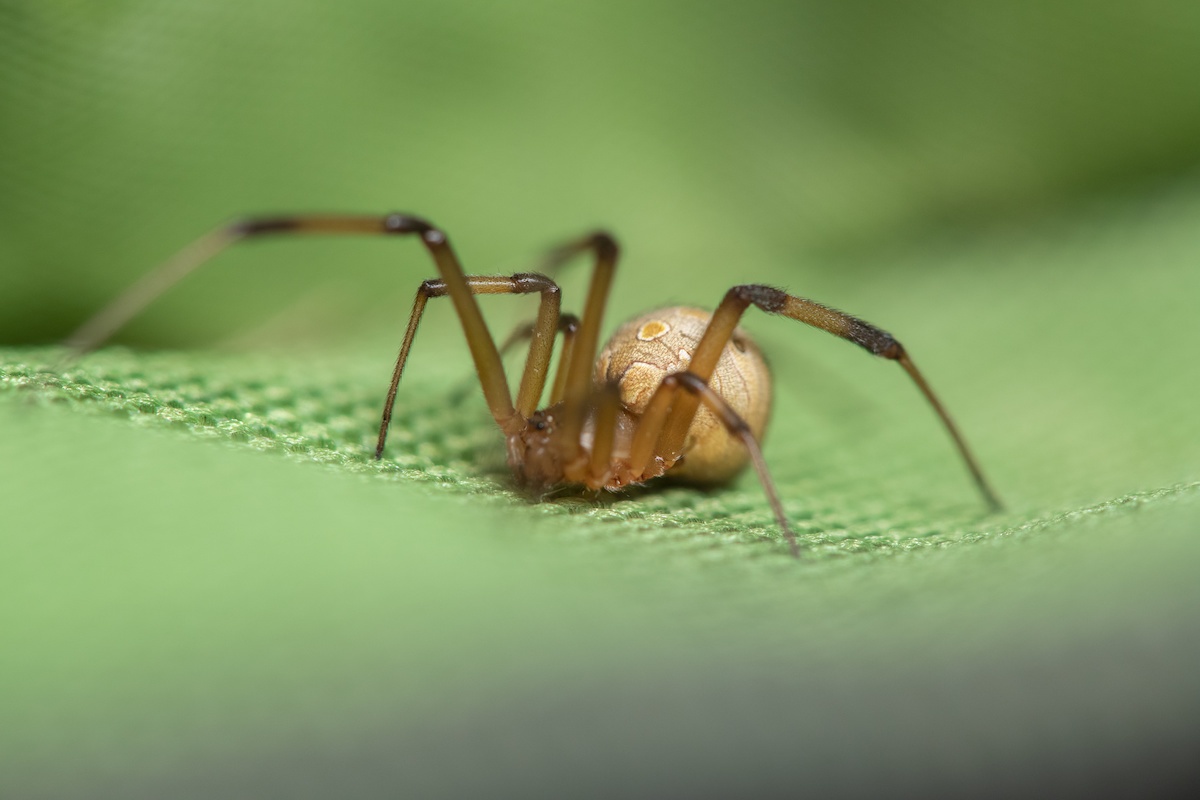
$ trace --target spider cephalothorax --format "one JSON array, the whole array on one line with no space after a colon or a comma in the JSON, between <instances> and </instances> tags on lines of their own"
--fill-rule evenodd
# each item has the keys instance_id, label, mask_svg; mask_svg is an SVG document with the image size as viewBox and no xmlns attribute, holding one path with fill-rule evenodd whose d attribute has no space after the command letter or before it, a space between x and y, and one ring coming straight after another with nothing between
<instances>
[{"instance_id":1,"label":"spider cephalothorax","mask_svg":"<svg viewBox=\"0 0 1200 800\"><path fill-rule=\"evenodd\" d=\"M758 446L770 415L770 373L759 349L737 324L750 306L820 328L901 365L938 413L989 505L1000 506L954 424L902 346L890 334L855 317L766 285L748 284L732 287L713 313L687 307L664 308L638 316L621 326L603 349L599 349L599 331L618 256L618 245L610 235L596 232L552 252L551 266L581 252L593 254L593 277L581 317L562 314L560 287L543 273L519 273L509 276L466 276L445 234L427 221L406 214L382 215L305 215L249 219L220 228L190 245L84 324L67 343L80 353L96 347L161 292L237 240L273 234L370 234L419 236L440 273L419 287L385 403L375 454L382 457L398 387L425 305L429 298L449 296L460 319L489 409L507 439L508 463L518 481L538 495L562 483L615 491L668 473L698 483L718 483L728 480L752 462L794 556L799 551ZM510 391L498 348L479 311L476 294L540 294L538 317L509 338L504 349L528 337L529 351L515 398ZM562 337L558 368L546 408L537 410L546 387L554 345Z\"/></svg>"}]
</instances>

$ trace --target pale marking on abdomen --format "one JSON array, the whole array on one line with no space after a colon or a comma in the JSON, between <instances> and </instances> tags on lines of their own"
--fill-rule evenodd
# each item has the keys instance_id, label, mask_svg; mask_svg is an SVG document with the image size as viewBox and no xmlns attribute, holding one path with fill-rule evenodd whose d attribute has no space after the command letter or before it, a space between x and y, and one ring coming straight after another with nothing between
<instances>
[{"instance_id":1,"label":"pale marking on abdomen","mask_svg":"<svg viewBox=\"0 0 1200 800\"><path fill-rule=\"evenodd\" d=\"M654 341L664 336L671 331L671 326L660 320L651 320L643 325L639 330L637 334L637 338L642 341Z\"/></svg>"}]
</instances>

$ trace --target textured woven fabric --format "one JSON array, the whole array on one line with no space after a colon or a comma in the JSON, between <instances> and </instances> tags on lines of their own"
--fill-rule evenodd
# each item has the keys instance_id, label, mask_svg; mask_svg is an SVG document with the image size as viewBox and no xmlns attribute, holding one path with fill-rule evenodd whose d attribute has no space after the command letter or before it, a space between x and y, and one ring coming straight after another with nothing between
<instances>
[{"instance_id":1,"label":"textured woven fabric","mask_svg":"<svg viewBox=\"0 0 1200 800\"><path fill-rule=\"evenodd\" d=\"M889 299L902 309L948 281L958 302L914 316L917 337L903 337L962 423L1009 508L987 516L941 432L900 371L781 322L757 326L782 380L766 454L805 551L800 563L788 558L754 477L712 492L666 486L607 501L568 496L534 506L508 487L499 435L467 379L465 348L451 339L420 341L384 463L369 459L387 364L351 351L279 356L102 351L56 373L52 349L5 350L1 370L9 511L4 584L20 617L9 629L8 739L16 785L71 791L73 774L43 767L63 758L100 794L225 793L253 784L355 787L360 793L413 784L441 792L560 792L583 775L612 790L649 755L662 767L628 783L647 793L742 784L778 789L805 775L837 787L1027 785L1050 779L1091 788L1113 776L1141 781L1146 763L1166 782L1184 773L1195 718L1196 530L1200 509L1193 302L1200 245L1197 205L1187 193L1154 209L1107 210L1019 240L994 238L925 255L932 276L900 286ZM1001 290L972 261L1017 263L1024 275ZM462 746L472 747L480 771L446 776ZM513 771L510 747L544 768ZM876 752L868 767L846 754L864 746ZM619 771L594 776L596 752ZM76 671L74 654L85 653L93 680ZM315 473L278 456L328 467ZM199 436L222 446L183 447Z\"/></svg>"}]
</instances>

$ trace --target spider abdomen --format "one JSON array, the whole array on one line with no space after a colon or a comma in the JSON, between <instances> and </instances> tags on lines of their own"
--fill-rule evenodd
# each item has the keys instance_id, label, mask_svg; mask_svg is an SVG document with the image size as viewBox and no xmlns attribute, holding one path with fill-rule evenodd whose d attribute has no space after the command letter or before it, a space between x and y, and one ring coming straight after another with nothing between
<instances>
[{"instance_id":1,"label":"spider abdomen","mask_svg":"<svg viewBox=\"0 0 1200 800\"><path fill-rule=\"evenodd\" d=\"M669 374L686 371L712 314L701 309L677 306L646 312L620 326L599 354L594 376L598 383L614 382L619 388L622 405L631 415L640 416L663 379ZM770 415L771 401L771 377L764 356L750 337L739 327L724 349L709 384L749 425L756 439L761 440ZM701 407L689 429L683 457L670 471L670 476L691 482L708 484L728 481L746 465L749 457L745 447L707 408Z\"/></svg>"}]
</instances>

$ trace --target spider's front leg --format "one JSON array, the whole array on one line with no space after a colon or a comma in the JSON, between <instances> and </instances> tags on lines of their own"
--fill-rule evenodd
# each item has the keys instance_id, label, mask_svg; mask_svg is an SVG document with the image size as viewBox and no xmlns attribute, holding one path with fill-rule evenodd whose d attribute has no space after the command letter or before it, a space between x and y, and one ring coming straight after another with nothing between
<instances>
[{"instance_id":1,"label":"spider's front leg","mask_svg":"<svg viewBox=\"0 0 1200 800\"><path fill-rule=\"evenodd\" d=\"M66 342L76 356L101 345L134 316L171 287L235 243L267 236L290 235L417 235L432 257L440 275L444 292L451 297L460 320L490 411L501 426L509 424L516 414L499 353L482 317L471 286L444 232L423 219L406 214L395 213L386 215L292 215L249 218L226 225L197 240L142 278L111 303L83 324ZM540 351L551 347L546 336L535 336L534 347ZM556 319L549 325L551 342ZM539 315L539 331L543 325Z\"/></svg>"}]
</instances>

